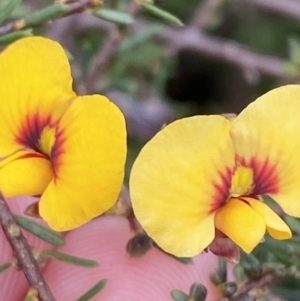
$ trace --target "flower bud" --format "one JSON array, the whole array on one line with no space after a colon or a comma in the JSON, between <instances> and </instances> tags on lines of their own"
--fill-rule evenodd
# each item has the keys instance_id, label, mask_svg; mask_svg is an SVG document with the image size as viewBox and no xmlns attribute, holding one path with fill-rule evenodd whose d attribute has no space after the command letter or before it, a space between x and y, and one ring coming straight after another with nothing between
<instances>
[{"instance_id":1,"label":"flower bud","mask_svg":"<svg viewBox=\"0 0 300 301\"><path fill-rule=\"evenodd\" d=\"M131 257L141 257L147 253L147 252L153 245L152 239L145 233L138 233L129 240L126 247L127 254Z\"/></svg>"},{"instance_id":2,"label":"flower bud","mask_svg":"<svg viewBox=\"0 0 300 301\"><path fill-rule=\"evenodd\" d=\"M236 292L238 288L237 284L234 282L228 282L223 285L223 296L225 297L229 297L233 296Z\"/></svg>"},{"instance_id":3,"label":"flower bud","mask_svg":"<svg viewBox=\"0 0 300 301\"><path fill-rule=\"evenodd\" d=\"M189 294L189 301L205 301L207 294L207 290L205 286L203 284L199 283L195 283L191 286Z\"/></svg>"}]
</instances>

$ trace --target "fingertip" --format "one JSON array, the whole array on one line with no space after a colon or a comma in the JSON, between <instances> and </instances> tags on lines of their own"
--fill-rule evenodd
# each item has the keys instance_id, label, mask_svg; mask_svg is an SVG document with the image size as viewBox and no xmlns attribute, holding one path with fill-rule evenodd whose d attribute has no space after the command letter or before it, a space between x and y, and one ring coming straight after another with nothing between
<instances>
[{"instance_id":1,"label":"fingertip","mask_svg":"<svg viewBox=\"0 0 300 301\"><path fill-rule=\"evenodd\" d=\"M132 235L126 218L103 216L76 230L69 232L66 237L67 244L58 250L62 252L89 259L97 260L101 266L91 269L75 266L52 260L45 271L45 276L56 297L60 300L70 301L80 296L101 279L108 278L107 284L103 291L92 300L110 300L119 301L134 300L138 301L165 300L171 301L171 290L176 289L188 292L191 285L195 282L201 282L207 287L208 291L207 301L213 300L218 296L218 292L209 279L209 275L217 266L217 258L211 254L200 255L194 258L194 264L184 264L154 248L141 258L130 258L126 253L126 244Z\"/></svg>"}]
</instances>

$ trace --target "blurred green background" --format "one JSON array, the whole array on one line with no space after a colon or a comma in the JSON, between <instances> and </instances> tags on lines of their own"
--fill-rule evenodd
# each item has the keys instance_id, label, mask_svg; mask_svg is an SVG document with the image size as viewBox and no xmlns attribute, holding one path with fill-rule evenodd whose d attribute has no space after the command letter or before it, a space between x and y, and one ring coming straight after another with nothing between
<instances>
[{"instance_id":1,"label":"blurred green background","mask_svg":"<svg viewBox=\"0 0 300 301\"><path fill-rule=\"evenodd\" d=\"M99 93L106 94L121 107L127 117L130 138L144 143L164 124L180 117L198 114L217 114L229 112L238 113L250 102L260 95L277 86L297 81L300 58L300 47L298 41L300 26L299 20L284 13L276 12L256 3L263 1L203 0L189 0L184 2L177 0L159 0L155 2L156 6L169 12L178 17L185 25L168 31L168 22L162 18L150 15L147 11L133 7L139 5L133 1L123 0L103 1L102 8L114 10L131 16L136 22L129 24L116 24L96 17L90 13L76 14L33 27L33 34L47 36L59 41L69 53L75 82L75 90L79 93ZM190 38L193 45L193 39L198 33L209 37L210 41L221 39L221 47L230 52L229 46L235 45L255 54L262 54L262 58L280 60L283 75L265 73L237 62L233 63L221 56L211 55L209 50L198 49L188 43L187 33L189 29L193 34ZM54 1L12 0L18 4L2 24L4 25L15 19L25 17L45 7L53 5ZM112 31L119 35L105 63L98 70L94 70L96 62ZM199 11L208 18L201 24L197 24L197 15ZM92 72L94 72L92 83L87 83ZM244 53L237 53L236 58L243 57ZM1 0L3 6L11 0ZM57 3L73 3L69 1L57 1ZM213 7L205 11L205 4ZM169 43L175 39L177 44Z\"/></svg>"}]
</instances>

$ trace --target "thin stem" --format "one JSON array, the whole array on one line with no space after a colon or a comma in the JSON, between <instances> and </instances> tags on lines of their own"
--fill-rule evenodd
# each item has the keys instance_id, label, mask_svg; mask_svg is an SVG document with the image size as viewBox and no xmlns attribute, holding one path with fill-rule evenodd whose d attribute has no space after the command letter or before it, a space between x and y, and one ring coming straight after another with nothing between
<instances>
[{"instance_id":1,"label":"thin stem","mask_svg":"<svg viewBox=\"0 0 300 301\"><path fill-rule=\"evenodd\" d=\"M83 82L78 86L78 90L79 94L85 94L93 92L93 87L94 89L95 84L103 74L105 70L115 55L121 40L121 35L117 28L113 27L112 29L108 31L108 36L103 47L99 51L94 62L88 72Z\"/></svg>"},{"instance_id":2,"label":"thin stem","mask_svg":"<svg viewBox=\"0 0 300 301\"><path fill-rule=\"evenodd\" d=\"M0 192L0 223L3 229L4 233L14 252L16 258L20 267L24 273L30 286L38 291L40 300L43 301L55 301L55 299L42 275L38 265L34 258L29 245L27 241L23 235L19 227L16 223L12 214L2 194Z\"/></svg>"},{"instance_id":3,"label":"thin stem","mask_svg":"<svg viewBox=\"0 0 300 301\"><path fill-rule=\"evenodd\" d=\"M101 1L95 0L79 0L79 1L71 3L72 4L67 4L68 6L68 10L66 14L63 16L66 16L81 12L87 9L88 8L99 6L101 3Z\"/></svg>"},{"instance_id":4,"label":"thin stem","mask_svg":"<svg viewBox=\"0 0 300 301\"><path fill-rule=\"evenodd\" d=\"M57 19L58 19L74 14L82 12L89 8L100 6L101 2L102 1L96 0L78 0L78 1L70 3L71 4L64 4L67 8L65 12L63 14L56 18ZM24 23L24 19L19 19L2 26L0 26L0 36L13 32L17 30L24 29L31 27ZM52 21L51 17L49 20L44 20L43 23L45 23L49 21Z\"/></svg>"},{"instance_id":5,"label":"thin stem","mask_svg":"<svg viewBox=\"0 0 300 301\"><path fill-rule=\"evenodd\" d=\"M250 280L240 287L238 293L231 299L229 300L234 301L242 300L240 299L247 294L250 291L254 289L261 289L267 286L271 283L276 279L276 274L272 271L268 271L258 279L256 280Z\"/></svg>"},{"instance_id":6,"label":"thin stem","mask_svg":"<svg viewBox=\"0 0 300 301\"><path fill-rule=\"evenodd\" d=\"M225 298L226 300L230 301L234 301L245 300L242 298L245 298L249 292L253 290L257 290L261 291L276 280L276 274L272 271L267 271L258 279L253 280L249 280L239 287L239 288L236 294L235 294L230 298L229 299ZM223 301L225 297L221 297L214 301ZM277 299L275 300L279 301L282 299ZM274 297L271 299L275 301Z\"/></svg>"},{"instance_id":7,"label":"thin stem","mask_svg":"<svg viewBox=\"0 0 300 301\"><path fill-rule=\"evenodd\" d=\"M111 25L106 31L107 36L106 40L104 44L98 52L94 61L91 65L86 75L84 80L79 84L77 90L79 94L88 94L94 92L95 86L109 65L116 55L120 44L125 33L130 30L130 26L125 28L122 32L116 25ZM136 16L140 10L140 5L138 5L134 2L129 3L129 11L132 16Z\"/></svg>"}]
</instances>

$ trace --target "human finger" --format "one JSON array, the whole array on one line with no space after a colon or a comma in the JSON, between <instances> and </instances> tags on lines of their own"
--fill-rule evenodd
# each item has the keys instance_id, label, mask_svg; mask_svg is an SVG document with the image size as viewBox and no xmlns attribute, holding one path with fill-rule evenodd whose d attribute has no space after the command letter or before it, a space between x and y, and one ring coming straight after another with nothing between
<instances>
[{"instance_id":1,"label":"human finger","mask_svg":"<svg viewBox=\"0 0 300 301\"><path fill-rule=\"evenodd\" d=\"M209 281L209 276L217 267L217 257L211 254L199 255L193 259L193 264L184 264L154 248L140 258L130 258L126 253L126 245L132 234L127 220L122 217L103 216L67 234L66 238L67 244L60 248L61 252L99 261L100 266L92 269L70 265L52 260L45 271L44 275L55 296L59 300L75 300L101 279L107 278L108 282L104 289L91 300L105 300L124 301L128 300L145 301L158 300L171 301L170 291L176 289L188 292L191 285L195 282L201 282L207 287L208 291L207 301L215 300L218 295L218 289Z\"/></svg>"}]
</instances>

